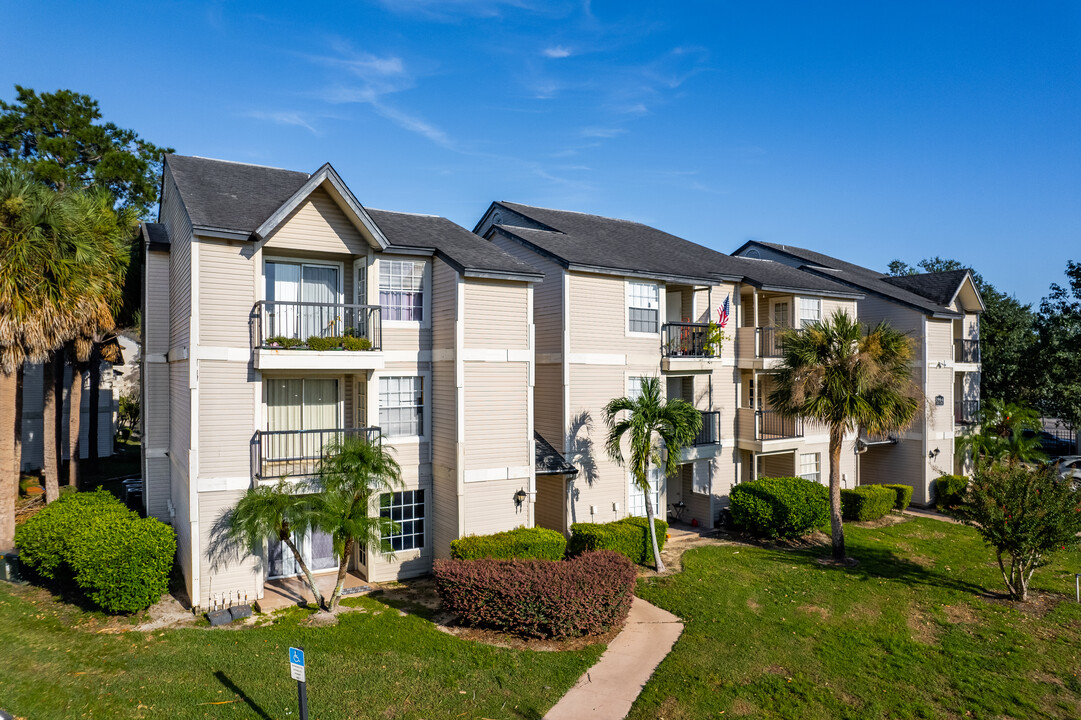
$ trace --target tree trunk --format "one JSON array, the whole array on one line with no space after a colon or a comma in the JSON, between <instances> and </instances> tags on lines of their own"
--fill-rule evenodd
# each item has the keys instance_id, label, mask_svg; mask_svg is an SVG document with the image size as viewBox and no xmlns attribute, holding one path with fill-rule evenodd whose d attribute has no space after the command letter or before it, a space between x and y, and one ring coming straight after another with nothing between
<instances>
[{"instance_id":1,"label":"tree trunk","mask_svg":"<svg viewBox=\"0 0 1081 720\"><path fill-rule=\"evenodd\" d=\"M14 461L15 497L18 498L22 463L22 441L24 390L24 366L20 365L16 371L15 376L14 417L14 431L13 435L14 447Z\"/></svg>"},{"instance_id":2,"label":"tree trunk","mask_svg":"<svg viewBox=\"0 0 1081 720\"><path fill-rule=\"evenodd\" d=\"M646 473L643 477L644 483L644 494L645 504L648 526L655 562L656 571L660 573L666 570L661 558L656 536L656 529L654 519L654 512L651 499L651 490L648 483L648 467Z\"/></svg>"},{"instance_id":3,"label":"tree trunk","mask_svg":"<svg viewBox=\"0 0 1081 720\"><path fill-rule=\"evenodd\" d=\"M20 461L16 457L16 435L21 429L17 422L16 397L19 390L19 384L15 373L7 374L0 370L0 552L14 548L15 506L18 487Z\"/></svg>"},{"instance_id":4,"label":"tree trunk","mask_svg":"<svg viewBox=\"0 0 1081 720\"><path fill-rule=\"evenodd\" d=\"M82 389L83 385L81 364L72 356L72 379L69 394L69 427L68 450L69 455L68 478L68 484L78 488L79 482L79 477L81 418Z\"/></svg>"},{"instance_id":5,"label":"tree trunk","mask_svg":"<svg viewBox=\"0 0 1081 720\"><path fill-rule=\"evenodd\" d=\"M102 361L99 343L94 343L90 358L89 369L89 378L90 382L89 393L88 438L88 463L92 471L97 470L99 439L99 413L101 370Z\"/></svg>"},{"instance_id":6,"label":"tree trunk","mask_svg":"<svg viewBox=\"0 0 1081 720\"><path fill-rule=\"evenodd\" d=\"M50 503L59 498L59 470L56 451L58 446L56 434L57 420L57 402L55 376L55 364L58 360L58 354L54 352L50 354L43 367L42 376L43 406L43 430L42 439L43 471L46 503Z\"/></svg>"},{"instance_id":7,"label":"tree trunk","mask_svg":"<svg viewBox=\"0 0 1081 720\"><path fill-rule=\"evenodd\" d=\"M842 511L840 479L840 466L843 436L843 428L831 425L830 430L829 453L830 457L829 478L829 486L833 559L838 562L843 562L846 557L845 543L842 520Z\"/></svg>"},{"instance_id":8,"label":"tree trunk","mask_svg":"<svg viewBox=\"0 0 1081 720\"><path fill-rule=\"evenodd\" d=\"M340 561L336 585L333 592L329 609L332 611L336 609L340 600L347 572L347 567L352 553L354 542L353 537L346 540L342 557Z\"/></svg>"},{"instance_id":9,"label":"tree trunk","mask_svg":"<svg viewBox=\"0 0 1081 720\"><path fill-rule=\"evenodd\" d=\"M317 605L322 611L327 609L323 598L316 584L312 574L295 545L290 535L287 533L281 538L292 552L297 563L300 567Z\"/></svg>"}]
</instances>

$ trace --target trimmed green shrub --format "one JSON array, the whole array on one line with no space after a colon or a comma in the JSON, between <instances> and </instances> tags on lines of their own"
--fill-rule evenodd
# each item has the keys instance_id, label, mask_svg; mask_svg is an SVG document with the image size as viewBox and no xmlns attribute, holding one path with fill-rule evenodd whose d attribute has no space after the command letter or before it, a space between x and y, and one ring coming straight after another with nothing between
<instances>
[{"instance_id":1,"label":"trimmed green shrub","mask_svg":"<svg viewBox=\"0 0 1081 720\"><path fill-rule=\"evenodd\" d=\"M434 567L437 589L445 608L458 616L463 623L526 636L563 638L603 632L625 619L630 607L637 574L634 565L620 554L604 550L583 554L569 561L480 559L476 560L437 560Z\"/></svg>"},{"instance_id":2,"label":"trimmed green shrub","mask_svg":"<svg viewBox=\"0 0 1081 720\"><path fill-rule=\"evenodd\" d=\"M270 346L278 346L285 349L291 349L296 348L303 344L301 339L283 336L274 336L266 339L266 344Z\"/></svg>"},{"instance_id":3,"label":"trimmed green shrub","mask_svg":"<svg viewBox=\"0 0 1081 720\"><path fill-rule=\"evenodd\" d=\"M888 514L897 501L897 493L893 490L877 485L865 485L850 489L841 489L842 513L843 519L849 521L866 521L878 519Z\"/></svg>"},{"instance_id":4,"label":"trimmed green shrub","mask_svg":"<svg viewBox=\"0 0 1081 720\"><path fill-rule=\"evenodd\" d=\"M794 538L806 535L829 521L829 503L828 488L824 485L800 477L781 477L777 478L764 478L736 485L730 492L730 511L733 523L740 528L759 535L778 538Z\"/></svg>"},{"instance_id":5,"label":"trimmed green shrub","mask_svg":"<svg viewBox=\"0 0 1081 720\"><path fill-rule=\"evenodd\" d=\"M20 562L43 578L64 584L72 582L93 602L108 612L133 612L152 605L166 591L176 549L175 533L168 526L153 518L142 519L109 493L99 488L97 492L65 494L33 516L17 529L15 541L20 553Z\"/></svg>"},{"instance_id":6,"label":"trimmed green shrub","mask_svg":"<svg viewBox=\"0 0 1081 720\"><path fill-rule=\"evenodd\" d=\"M569 554L576 555L589 551L610 550L620 553L635 563L644 565L652 563L654 559L647 518L629 517L621 520L603 524L591 523L574 523L571 527L572 535L568 545ZM655 530L659 549L663 550L668 527L667 522L655 518Z\"/></svg>"},{"instance_id":7,"label":"trimmed green shrub","mask_svg":"<svg viewBox=\"0 0 1081 720\"><path fill-rule=\"evenodd\" d=\"M957 507L962 504L969 481L968 477L953 475L942 475L934 481L935 506L940 510L946 510Z\"/></svg>"},{"instance_id":8,"label":"trimmed green shrub","mask_svg":"<svg viewBox=\"0 0 1081 720\"><path fill-rule=\"evenodd\" d=\"M905 510L910 504L914 489L912 486L899 484L884 484L880 486L886 488L893 490L896 494L894 509L901 510Z\"/></svg>"},{"instance_id":9,"label":"trimmed green shrub","mask_svg":"<svg viewBox=\"0 0 1081 720\"><path fill-rule=\"evenodd\" d=\"M308 349L314 351L325 351L339 348L342 343L342 338L333 336L327 337L312 336L307 339L306 344Z\"/></svg>"},{"instance_id":10,"label":"trimmed green shrub","mask_svg":"<svg viewBox=\"0 0 1081 720\"><path fill-rule=\"evenodd\" d=\"M562 533L544 528L521 528L488 535L470 535L452 541L450 545L452 559L471 560L483 558L502 559L531 559L562 560L565 554L567 543L566 539Z\"/></svg>"},{"instance_id":11,"label":"trimmed green shrub","mask_svg":"<svg viewBox=\"0 0 1081 720\"><path fill-rule=\"evenodd\" d=\"M348 351L366 351L372 349L372 343L368 338L347 336L342 339L343 348Z\"/></svg>"}]
</instances>

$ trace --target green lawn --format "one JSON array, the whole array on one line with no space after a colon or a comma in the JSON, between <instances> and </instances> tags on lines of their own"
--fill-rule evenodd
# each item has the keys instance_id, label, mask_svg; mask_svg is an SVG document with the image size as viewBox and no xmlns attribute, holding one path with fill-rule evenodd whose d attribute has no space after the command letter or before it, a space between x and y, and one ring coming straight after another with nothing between
<instances>
[{"instance_id":1,"label":"green lawn","mask_svg":"<svg viewBox=\"0 0 1081 720\"><path fill-rule=\"evenodd\" d=\"M540 718L599 656L603 645L576 652L537 652L503 649L453 638L416 616L401 616L398 611L367 597L352 601L367 611L344 614L337 628L309 628L298 624L304 612L292 611L272 626L235 631L194 628L148 633L98 634L102 618L0 583L0 647L5 657L0 676L0 707L32 720L84 718L297 718L296 685L288 676L287 646L300 644L307 652L311 720L338 718Z\"/></svg>"},{"instance_id":2,"label":"green lawn","mask_svg":"<svg viewBox=\"0 0 1081 720\"><path fill-rule=\"evenodd\" d=\"M992 598L1001 588L1001 577L992 556L971 529L922 518L880 529L847 528L848 552L862 562L854 569L826 568L815 561L829 551L798 552L743 546L709 546L685 554L683 574L640 582L638 595L684 618L685 632L635 704L630 718L893 718L1081 718L1081 607L1073 602L1074 572L1081 572L1081 553L1066 553L1034 576L1034 589L1059 593L1053 610L1022 611Z\"/></svg>"}]
</instances>

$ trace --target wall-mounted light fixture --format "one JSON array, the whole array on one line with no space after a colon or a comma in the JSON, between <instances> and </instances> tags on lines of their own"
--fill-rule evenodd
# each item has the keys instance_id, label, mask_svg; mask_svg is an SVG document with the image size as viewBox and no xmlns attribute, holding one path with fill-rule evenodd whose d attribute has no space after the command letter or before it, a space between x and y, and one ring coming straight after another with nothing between
<instances>
[{"instance_id":1,"label":"wall-mounted light fixture","mask_svg":"<svg viewBox=\"0 0 1081 720\"><path fill-rule=\"evenodd\" d=\"M520 489L513 495L514 502L517 506L521 506L527 498L527 494L524 490Z\"/></svg>"},{"instance_id":2,"label":"wall-mounted light fixture","mask_svg":"<svg viewBox=\"0 0 1081 720\"><path fill-rule=\"evenodd\" d=\"M941 451L937 448L934 449L930 451L929 451L928 455L929 459L933 460L936 459L940 452Z\"/></svg>"}]
</instances>

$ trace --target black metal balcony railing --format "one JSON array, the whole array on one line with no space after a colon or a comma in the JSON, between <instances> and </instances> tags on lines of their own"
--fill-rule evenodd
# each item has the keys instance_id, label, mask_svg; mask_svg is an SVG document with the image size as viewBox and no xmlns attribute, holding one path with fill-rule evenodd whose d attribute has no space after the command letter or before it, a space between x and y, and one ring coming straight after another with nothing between
<instances>
[{"instance_id":1,"label":"black metal balcony railing","mask_svg":"<svg viewBox=\"0 0 1081 720\"><path fill-rule=\"evenodd\" d=\"M778 358L783 356L783 339L784 333L789 331L789 328L771 327L761 327L756 329L757 357L764 358Z\"/></svg>"},{"instance_id":2,"label":"black metal balcony railing","mask_svg":"<svg viewBox=\"0 0 1081 720\"><path fill-rule=\"evenodd\" d=\"M954 339L954 361L964 363L980 363L980 345L978 340Z\"/></svg>"},{"instance_id":3,"label":"black metal balcony railing","mask_svg":"<svg viewBox=\"0 0 1081 720\"><path fill-rule=\"evenodd\" d=\"M713 357L714 347L708 340L708 333L709 323L665 323L662 328L662 357L704 358Z\"/></svg>"},{"instance_id":4,"label":"black metal balcony railing","mask_svg":"<svg viewBox=\"0 0 1081 720\"><path fill-rule=\"evenodd\" d=\"M803 437L804 433L803 423L801 419L784 417L772 410L757 410L755 414L756 426L756 440L768 440Z\"/></svg>"},{"instance_id":5,"label":"black metal balcony railing","mask_svg":"<svg viewBox=\"0 0 1081 720\"><path fill-rule=\"evenodd\" d=\"M979 419L980 404L978 400L964 400L960 401L955 401L955 422L958 424L976 424Z\"/></svg>"},{"instance_id":6,"label":"black metal balcony railing","mask_svg":"<svg viewBox=\"0 0 1081 720\"><path fill-rule=\"evenodd\" d=\"M256 326L253 335L254 348L305 349L309 339L314 337L329 341L320 343L319 349L341 348L377 350L381 349L381 306L283 301L260 301L254 306L253 317Z\"/></svg>"},{"instance_id":7,"label":"black metal balcony railing","mask_svg":"<svg viewBox=\"0 0 1081 720\"><path fill-rule=\"evenodd\" d=\"M693 443L695 446L712 445L720 443L720 421L721 413L718 411L701 411L702 421L702 426Z\"/></svg>"},{"instance_id":8,"label":"black metal balcony railing","mask_svg":"<svg viewBox=\"0 0 1081 720\"><path fill-rule=\"evenodd\" d=\"M337 441L356 436L365 438L368 443L374 443L380 436L380 427L307 430L257 431L254 443L254 463L256 476L262 479L284 477L309 477L318 475L320 464L327 448Z\"/></svg>"}]
</instances>

